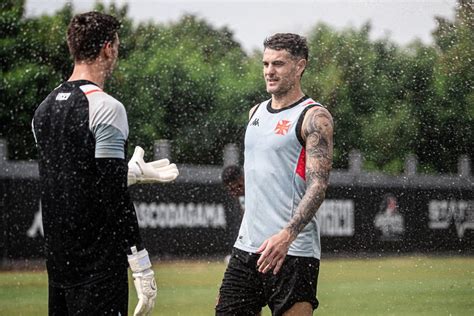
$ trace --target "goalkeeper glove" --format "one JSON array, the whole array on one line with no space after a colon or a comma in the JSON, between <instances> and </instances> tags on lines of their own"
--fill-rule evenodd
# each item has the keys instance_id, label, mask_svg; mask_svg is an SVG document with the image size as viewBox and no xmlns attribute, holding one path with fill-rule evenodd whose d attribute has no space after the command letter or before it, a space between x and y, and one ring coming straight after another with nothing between
<instances>
[{"instance_id":1,"label":"goalkeeper glove","mask_svg":"<svg viewBox=\"0 0 474 316\"><path fill-rule=\"evenodd\" d=\"M131 247L132 255L128 255L128 261L131 269L138 298L138 302L133 315L136 316L145 316L150 315L154 307L155 301L157 294L157 288L153 270L151 270L151 264L148 253L145 249L137 252L137 247Z\"/></svg>"},{"instance_id":2,"label":"goalkeeper glove","mask_svg":"<svg viewBox=\"0 0 474 316\"><path fill-rule=\"evenodd\" d=\"M150 183L169 182L175 180L179 174L179 172L175 164L170 164L169 159L163 159L147 163L143 159L144 151L140 146L136 146L134 154L128 164L128 186L138 183Z\"/></svg>"}]
</instances>

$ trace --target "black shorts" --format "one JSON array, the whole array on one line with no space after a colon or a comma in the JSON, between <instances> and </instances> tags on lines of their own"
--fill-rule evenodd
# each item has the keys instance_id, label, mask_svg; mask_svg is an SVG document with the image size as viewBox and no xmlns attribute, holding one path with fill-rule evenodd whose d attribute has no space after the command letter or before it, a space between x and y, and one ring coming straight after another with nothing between
<instances>
[{"instance_id":1,"label":"black shorts","mask_svg":"<svg viewBox=\"0 0 474 316\"><path fill-rule=\"evenodd\" d=\"M266 304L271 310L273 315L281 315L292 307L296 302L309 302L315 310L319 304L316 297L319 268L319 259L307 257L286 256L284 263L279 273L274 276L271 270L265 274L258 272L256 264L260 255L248 253L234 247L233 252L222 282L216 307L216 315L257 315Z\"/></svg>"},{"instance_id":2,"label":"black shorts","mask_svg":"<svg viewBox=\"0 0 474 316\"><path fill-rule=\"evenodd\" d=\"M48 307L50 316L57 316L88 315L92 316L97 315L112 315L116 316L121 315L123 316L128 315L128 275L126 269L118 273L84 284L72 287L65 288L49 285L49 290Z\"/></svg>"}]
</instances>

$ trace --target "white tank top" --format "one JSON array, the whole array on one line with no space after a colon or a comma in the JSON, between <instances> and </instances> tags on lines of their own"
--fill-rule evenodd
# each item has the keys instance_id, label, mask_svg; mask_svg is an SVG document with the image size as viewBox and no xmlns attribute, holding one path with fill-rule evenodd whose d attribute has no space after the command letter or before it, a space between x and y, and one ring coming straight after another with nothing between
<instances>
[{"instance_id":1,"label":"white tank top","mask_svg":"<svg viewBox=\"0 0 474 316\"><path fill-rule=\"evenodd\" d=\"M245 136L245 211L235 247L244 251L255 253L264 240L277 233L289 223L306 190L305 171L305 149L303 140L301 136L301 127L305 113L309 108L320 105L310 98L306 96L295 103L283 109L276 110L271 107L271 100L264 101L258 106L248 124ZM288 255L320 258L320 240L318 223L316 216L307 225L291 245L288 251Z\"/></svg>"}]
</instances>

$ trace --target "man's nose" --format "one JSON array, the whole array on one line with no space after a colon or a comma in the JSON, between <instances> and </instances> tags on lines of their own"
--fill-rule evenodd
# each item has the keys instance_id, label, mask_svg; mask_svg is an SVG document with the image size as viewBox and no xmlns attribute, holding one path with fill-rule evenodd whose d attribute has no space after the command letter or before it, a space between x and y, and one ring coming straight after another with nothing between
<instances>
[{"instance_id":1,"label":"man's nose","mask_svg":"<svg viewBox=\"0 0 474 316\"><path fill-rule=\"evenodd\" d=\"M265 74L270 75L270 74L274 74L275 73L275 69L272 65L268 65L270 66L267 66L265 70Z\"/></svg>"}]
</instances>

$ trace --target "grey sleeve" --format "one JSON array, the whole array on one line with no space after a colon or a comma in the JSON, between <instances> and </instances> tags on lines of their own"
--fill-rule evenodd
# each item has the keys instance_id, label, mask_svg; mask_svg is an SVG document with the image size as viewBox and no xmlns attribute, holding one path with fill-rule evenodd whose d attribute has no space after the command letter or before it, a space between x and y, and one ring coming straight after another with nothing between
<instances>
[{"instance_id":1,"label":"grey sleeve","mask_svg":"<svg viewBox=\"0 0 474 316\"><path fill-rule=\"evenodd\" d=\"M124 148L126 140L124 136L121 131L114 126L109 124L100 124L96 126L92 129L96 139L95 158L116 158L125 159Z\"/></svg>"},{"instance_id":2,"label":"grey sleeve","mask_svg":"<svg viewBox=\"0 0 474 316\"><path fill-rule=\"evenodd\" d=\"M106 98L95 107L90 107L90 128L96 139L95 158L114 158L125 159L125 145L128 135L128 123L125 109L121 103L112 98Z\"/></svg>"}]
</instances>

